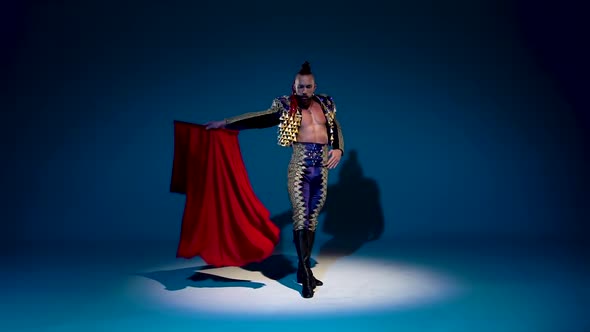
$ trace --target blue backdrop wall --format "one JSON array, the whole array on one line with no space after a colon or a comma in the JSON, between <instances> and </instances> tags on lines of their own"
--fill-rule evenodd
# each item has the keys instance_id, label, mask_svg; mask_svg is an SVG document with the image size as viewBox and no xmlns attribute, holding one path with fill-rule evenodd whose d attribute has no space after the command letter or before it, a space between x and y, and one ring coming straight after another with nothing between
<instances>
[{"instance_id":1,"label":"blue backdrop wall","mask_svg":"<svg viewBox=\"0 0 590 332\"><path fill-rule=\"evenodd\" d=\"M52 241L80 241L177 240L185 197L168 192L173 152L173 119L199 123L268 108L274 97L289 93L292 80L302 61L310 60L321 92L334 96L346 142L345 160L356 152L363 176L375 182L385 222L384 235L392 238L514 236L572 238L587 231L589 176L588 117L577 79L573 75L585 61L579 53L575 19L564 19L576 9L531 7L526 2L478 1L424 1L383 3L369 0L357 5L322 1L310 7L293 3L222 1L203 1L196 3L87 1L31 2L9 5L3 13L3 122L3 242L16 244ZM290 209L285 186L289 150L276 145L276 128L240 132L240 144L252 185L261 200L275 216ZM330 172L330 184L338 184L341 167ZM548 18L562 22L559 29L544 28Z\"/></svg>"}]
</instances>

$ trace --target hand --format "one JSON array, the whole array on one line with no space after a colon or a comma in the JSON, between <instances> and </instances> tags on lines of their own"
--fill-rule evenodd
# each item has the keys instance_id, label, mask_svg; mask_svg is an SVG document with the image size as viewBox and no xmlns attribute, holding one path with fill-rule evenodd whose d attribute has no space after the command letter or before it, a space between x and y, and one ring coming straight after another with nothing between
<instances>
[{"instance_id":1,"label":"hand","mask_svg":"<svg viewBox=\"0 0 590 332\"><path fill-rule=\"evenodd\" d=\"M338 164L341 158L342 154L342 150L338 149L334 149L336 150L331 150L328 155L329 159L326 165L327 168L330 169L334 169Z\"/></svg>"},{"instance_id":2,"label":"hand","mask_svg":"<svg viewBox=\"0 0 590 332\"><path fill-rule=\"evenodd\" d=\"M207 130L210 129L224 128L226 124L225 120L220 120L222 121L212 121L205 123L206 128Z\"/></svg>"}]
</instances>

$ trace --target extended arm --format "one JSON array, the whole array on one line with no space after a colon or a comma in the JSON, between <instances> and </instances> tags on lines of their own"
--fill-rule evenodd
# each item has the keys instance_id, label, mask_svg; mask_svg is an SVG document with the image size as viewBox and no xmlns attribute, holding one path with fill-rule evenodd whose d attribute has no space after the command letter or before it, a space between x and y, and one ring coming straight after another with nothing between
<instances>
[{"instance_id":1,"label":"extended arm","mask_svg":"<svg viewBox=\"0 0 590 332\"><path fill-rule=\"evenodd\" d=\"M280 123L281 110L280 103L276 98L269 109L263 111L247 113L235 116L219 121L213 121L205 123L207 129L220 128L224 128L232 130L240 130L256 128L265 128L274 126Z\"/></svg>"}]
</instances>

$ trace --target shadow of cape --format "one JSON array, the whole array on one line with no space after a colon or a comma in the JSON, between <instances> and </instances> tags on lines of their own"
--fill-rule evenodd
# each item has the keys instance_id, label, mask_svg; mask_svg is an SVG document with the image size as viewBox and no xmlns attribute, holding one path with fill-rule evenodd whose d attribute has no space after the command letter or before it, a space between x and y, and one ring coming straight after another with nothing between
<instances>
[{"instance_id":1,"label":"shadow of cape","mask_svg":"<svg viewBox=\"0 0 590 332\"><path fill-rule=\"evenodd\" d=\"M266 285L265 283L249 280L237 279L226 276L219 276L205 271L215 269L222 271L224 267L218 267L211 265L204 265L185 268L168 270L164 270L133 274L159 282L167 291L176 291L184 289L188 287L205 288L232 287L242 287L254 289L260 288ZM241 267L242 269L253 272L259 272L267 278L278 282L284 286L298 292L301 290L301 285L297 284L295 275L296 271L297 257L280 254L275 254L259 262L253 262Z\"/></svg>"}]
</instances>

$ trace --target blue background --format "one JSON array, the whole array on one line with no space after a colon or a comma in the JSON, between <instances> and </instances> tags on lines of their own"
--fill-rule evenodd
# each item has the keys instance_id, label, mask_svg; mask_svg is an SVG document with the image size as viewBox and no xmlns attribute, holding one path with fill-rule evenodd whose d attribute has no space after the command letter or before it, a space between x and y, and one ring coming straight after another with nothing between
<instances>
[{"instance_id":1,"label":"blue background","mask_svg":"<svg viewBox=\"0 0 590 332\"><path fill-rule=\"evenodd\" d=\"M432 239L443 241L511 238L580 241L588 234L589 168L588 104L581 87L587 83L585 50L581 49L581 14L565 1L559 8L518 1L446 1L380 2L371 0L353 4L320 1L316 3L209 1L187 3L90 1L22 2L2 5L2 105L2 245L20 252L25 247L83 242L88 244L176 242L179 234L185 197L168 192L173 153L173 119L199 123L268 108L273 98L287 93L302 61L310 61L321 93L331 94L336 102L348 153L356 149L363 174L377 183L385 221L385 237L401 240ZM275 216L290 208L285 186L289 150L276 145L276 128L240 132L240 144L252 185L262 201ZM338 169L331 172L330 184L338 182Z\"/></svg>"}]
</instances>

